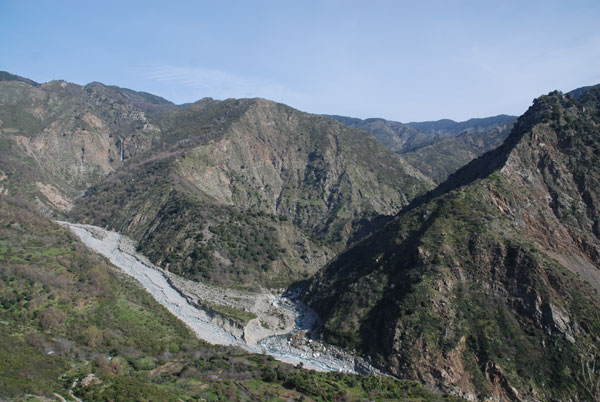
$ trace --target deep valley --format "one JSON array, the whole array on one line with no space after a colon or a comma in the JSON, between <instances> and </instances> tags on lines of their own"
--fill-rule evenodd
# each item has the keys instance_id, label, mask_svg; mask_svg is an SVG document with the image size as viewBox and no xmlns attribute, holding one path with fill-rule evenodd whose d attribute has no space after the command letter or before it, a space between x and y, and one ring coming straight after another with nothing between
<instances>
[{"instance_id":1,"label":"deep valley","mask_svg":"<svg viewBox=\"0 0 600 402\"><path fill-rule=\"evenodd\" d=\"M206 99L178 106L158 96L94 82L84 86L57 80L42 84L2 71L0 81L0 399L19 400L277 400L468 400L513 401L600 400L600 337L600 86L586 87L564 94L557 91L538 97L521 117L503 115L460 122L445 120L411 123L309 114L266 99Z\"/></svg>"}]
</instances>

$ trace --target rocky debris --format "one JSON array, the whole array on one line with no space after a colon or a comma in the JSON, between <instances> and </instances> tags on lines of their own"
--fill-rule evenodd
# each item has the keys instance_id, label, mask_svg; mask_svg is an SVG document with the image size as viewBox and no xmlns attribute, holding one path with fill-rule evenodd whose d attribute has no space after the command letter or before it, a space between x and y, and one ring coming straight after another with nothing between
<instances>
[{"instance_id":1,"label":"rocky debris","mask_svg":"<svg viewBox=\"0 0 600 402\"><path fill-rule=\"evenodd\" d=\"M88 225L78 225L65 222L58 222L68 227L91 249L103 255L127 274L138 280L147 291L161 304L190 327L199 337L213 344L226 345L234 345L238 343L237 339L219 326L212 323L206 313L193 307L181 294L171 287L160 269L146 264L135 254L130 254L125 251L132 244L127 241L121 243L122 236L117 233L108 231ZM97 237L97 233L103 233L104 236ZM124 250L120 247L122 243Z\"/></svg>"}]
</instances>

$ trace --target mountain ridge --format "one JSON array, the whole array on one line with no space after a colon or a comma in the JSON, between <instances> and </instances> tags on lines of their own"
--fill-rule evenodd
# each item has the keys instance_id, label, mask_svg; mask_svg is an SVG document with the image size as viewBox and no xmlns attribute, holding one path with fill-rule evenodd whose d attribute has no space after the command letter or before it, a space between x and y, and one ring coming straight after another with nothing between
<instances>
[{"instance_id":1,"label":"mountain ridge","mask_svg":"<svg viewBox=\"0 0 600 402\"><path fill-rule=\"evenodd\" d=\"M488 151L500 146L509 133L516 117L507 115L499 115L491 117L471 119L461 122L445 119L437 121L405 123L396 122L378 118L373 118L364 120L342 116L329 116L350 127L360 129L372 134L391 150L403 156L405 160L425 175L438 184L442 182L453 172L475 158Z\"/></svg>"},{"instance_id":2,"label":"mountain ridge","mask_svg":"<svg viewBox=\"0 0 600 402\"><path fill-rule=\"evenodd\" d=\"M130 233L139 240L153 238L153 242L141 241L140 246L151 256L163 261L167 257L155 241L174 241L173 236L149 236L155 232L170 231L166 211L159 206L172 201L180 212L193 209L210 213L201 219L214 223L216 232L210 232L210 224L203 224L202 228L182 222L177 238L190 231L205 233L196 240L200 248L196 255L223 268L245 263L236 257L241 233L251 229L230 227L244 213L247 219L258 219L257 225L277 231L279 239L296 238L295 243L304 245L281 266L277 250L282 249L292 252L298 246L259 247L258 265L275 268L279 272L298 266L318 266L351 238L371 225L369 220L382 214L393 215L415 195L433 184L400 158L387 150L373 138L369 138L325 117L305 114L284 105L261 99L246 99L204 103L192 107L204 108L201 115L188 108L175 111L175 115L164 115L168 119L176 118L180 123L172 147L166 146L163 168L152 161L145 173L133 164L121 171L121 178L108 178L107 187L89 190L76 209L75 216L79 219L92 217L94 222ZM224 119L218 135L198 136L187 134L183 117L191 119L193 129L199 125L193 116L208 116L205 108L230 109L233 119ZM137 190L127 190L117 182L129 183L128 174L160 181L136 186ZM113 201L101 198L116 192L129 193L124 204L111 205ZM167 190L156 194L157 198L142 196L159 183ZM171 255L179 265L192 266L185 262L186 256ZM157 213L163 217L155 225L150 223ZM106 214L118 205L118 213ZM220 239L229 239L225 248ZM215 259L206 256L217 252ZM219 242L214 245L207 237ZM149 211L144 205L154 205ZM162 178L163 172L171 172Z\"/></svg>"},{"instance_id":3,"label":"mountain ridge","mask_svg":"<svg viewBox=\"0 0 600 402\"><path fill-rule=\"evenodd\" d=\"M574 392L581 398L597 398L598 392L588 380L598 374L590 368L588 358L598 353L598 341L594 334L600 323L595 317L598 306L600 239L597 234L600 139L597 89L592 89L579 99L556 92L538 98L527 112L520 117L504 145L483 155L458 171L436 189L416 199L380 231L363 240L329 264L314 277L304 296L307 303L319 312L324 322L322 335L327 341L354 348L373 357L383 367L404 378L415 378L447 391L465 392L472 397L492 397L509 400L567 398ZM382 341L374 344L368 340L374 337Z\"/></svg>"},{"instance_id":4,"label":"mountain ridge","mask_svg":"<svg viewBox=\"0 0 600 402\"><path fill-rule=\"evenodd\" d=\"M405 155L418 158L452 145L444 140L480 141L476 129L444 137L401 155L394 154L371 135L325 117L303 113L287 106L258 98L216 101L206 97L192 104L178 106L153 95L96 83L80 86L62 81L38 84L21 77L0 74L0 230L7 235L0 240L1 300L10 328L3 353L11 358L22 348L30 356L61 347L56 367L43 354L42 388L29 381L26 388L46 393L58 385L54 371L75 360L70 350L115 349L131 363L110 365L98 355L92 365L106 383L76 390L83 398L127 388L121 375L134 366L138 380L128 383L134 389L166 390L140 367L160 365L166 381L197 375L207 367L235 372L236 363L265 370L264 377L310 393L303 373L293 378L264 361L236 355L231 365L181 354L129 356L132 343L153 338L139 328L139 315L153 317L143 297L126 298L127 285L118 289L105 264L86 257L82 248L41 214L72 218L127 232L139 241L138 248L164 269L234 287L268 286L282 288L299 279L306 287L301 297L322 316L321 338L369 356L375 364L391 373L467 399L518 400L599 400L600 370L594 365L600 354L600 296L600 86L583 87L565 94L556 91L540 97L516 123L504 144L481 155L433 188L445 173L434 176ZM94 307L123 322L128 331L120 332L95 315ZM61 322L73 326L81 316L88 320L72 341L63 331ZM101 296L93 286L112 291L124 308ZM76 289L77 297L66 300L48 284L60 289ZM235 382L219 385L232 392L248 384ZM162 344L169 354L184 344ZM375 380L379 387L396 387L398 383ZM20 376L11 372L11 391ZM183 330L174 338L189 339Z\"/></svg>"}]
</instances>

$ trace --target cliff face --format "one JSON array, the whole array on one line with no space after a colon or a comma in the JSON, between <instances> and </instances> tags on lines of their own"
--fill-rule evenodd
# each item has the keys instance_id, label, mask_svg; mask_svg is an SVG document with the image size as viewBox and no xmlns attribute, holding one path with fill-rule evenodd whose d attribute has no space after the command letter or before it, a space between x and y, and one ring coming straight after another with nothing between
<instances>
[{"instance_id":1,"label":"cliff face","mask_svg":"<svg viewBox=\"0 0 600 402\"><path fill-rule=\"evenodd\" d=\"M599 90L593 89L565 97L557 92L539 98L518 121L503 146L482 156L457 172L434 191L416 200L383 229L342 254L317 274L305 294L306 301L321 314L324 321L322 336L329 341L358 349L398 376L418 379L453 392L504 399L591 399L599 397L595 384L598 374L591 363L598 354L600 322L597 316L600 260L600 240L598 226L600 165Z\"/></svg>"},{"instance_id":2,"label":"cliff face","mask_svg":"<svg viewBox=\"0 0 600 402\"><path fill-rule=\"evenodd\" d=\"M383 215L392 215L413 198L432 186L431 182L398 156L389 151L374 138L346 127L328 118L302 113L283 105L260 99L216 101L209 100L165 114L158 120L163 142L88 191L75 208L73 216L129 233L140 241L141 250L158 264L191 277L200 276L221 283L266 283L279 286L304 277L320 267L351 240L371 231Z\"/></svg>"}]
</instances>

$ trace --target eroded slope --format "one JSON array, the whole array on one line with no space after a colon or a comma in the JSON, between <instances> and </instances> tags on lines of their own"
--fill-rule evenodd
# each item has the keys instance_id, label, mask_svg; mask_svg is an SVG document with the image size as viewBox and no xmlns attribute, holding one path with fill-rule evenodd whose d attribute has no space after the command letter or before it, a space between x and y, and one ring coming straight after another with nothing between
<instances>
[{"instance_id":1,"label":"eroded slope","mask_svg":"<svg viewBox=\"0 0 600 402\"><path fill-rule=\"evenodd\" d=\"M123 160L150 149L161 130L152 122L162 113L175 107L166 100L149 94L93 83L84 86L58 81L41 84L5 73L0 79L0 178L0 193L11 195L26 193L43 207L59 211L68 210L71 201L89 186L97 183L108 174L123 165Z\"/></svg>"}]
</instances>

